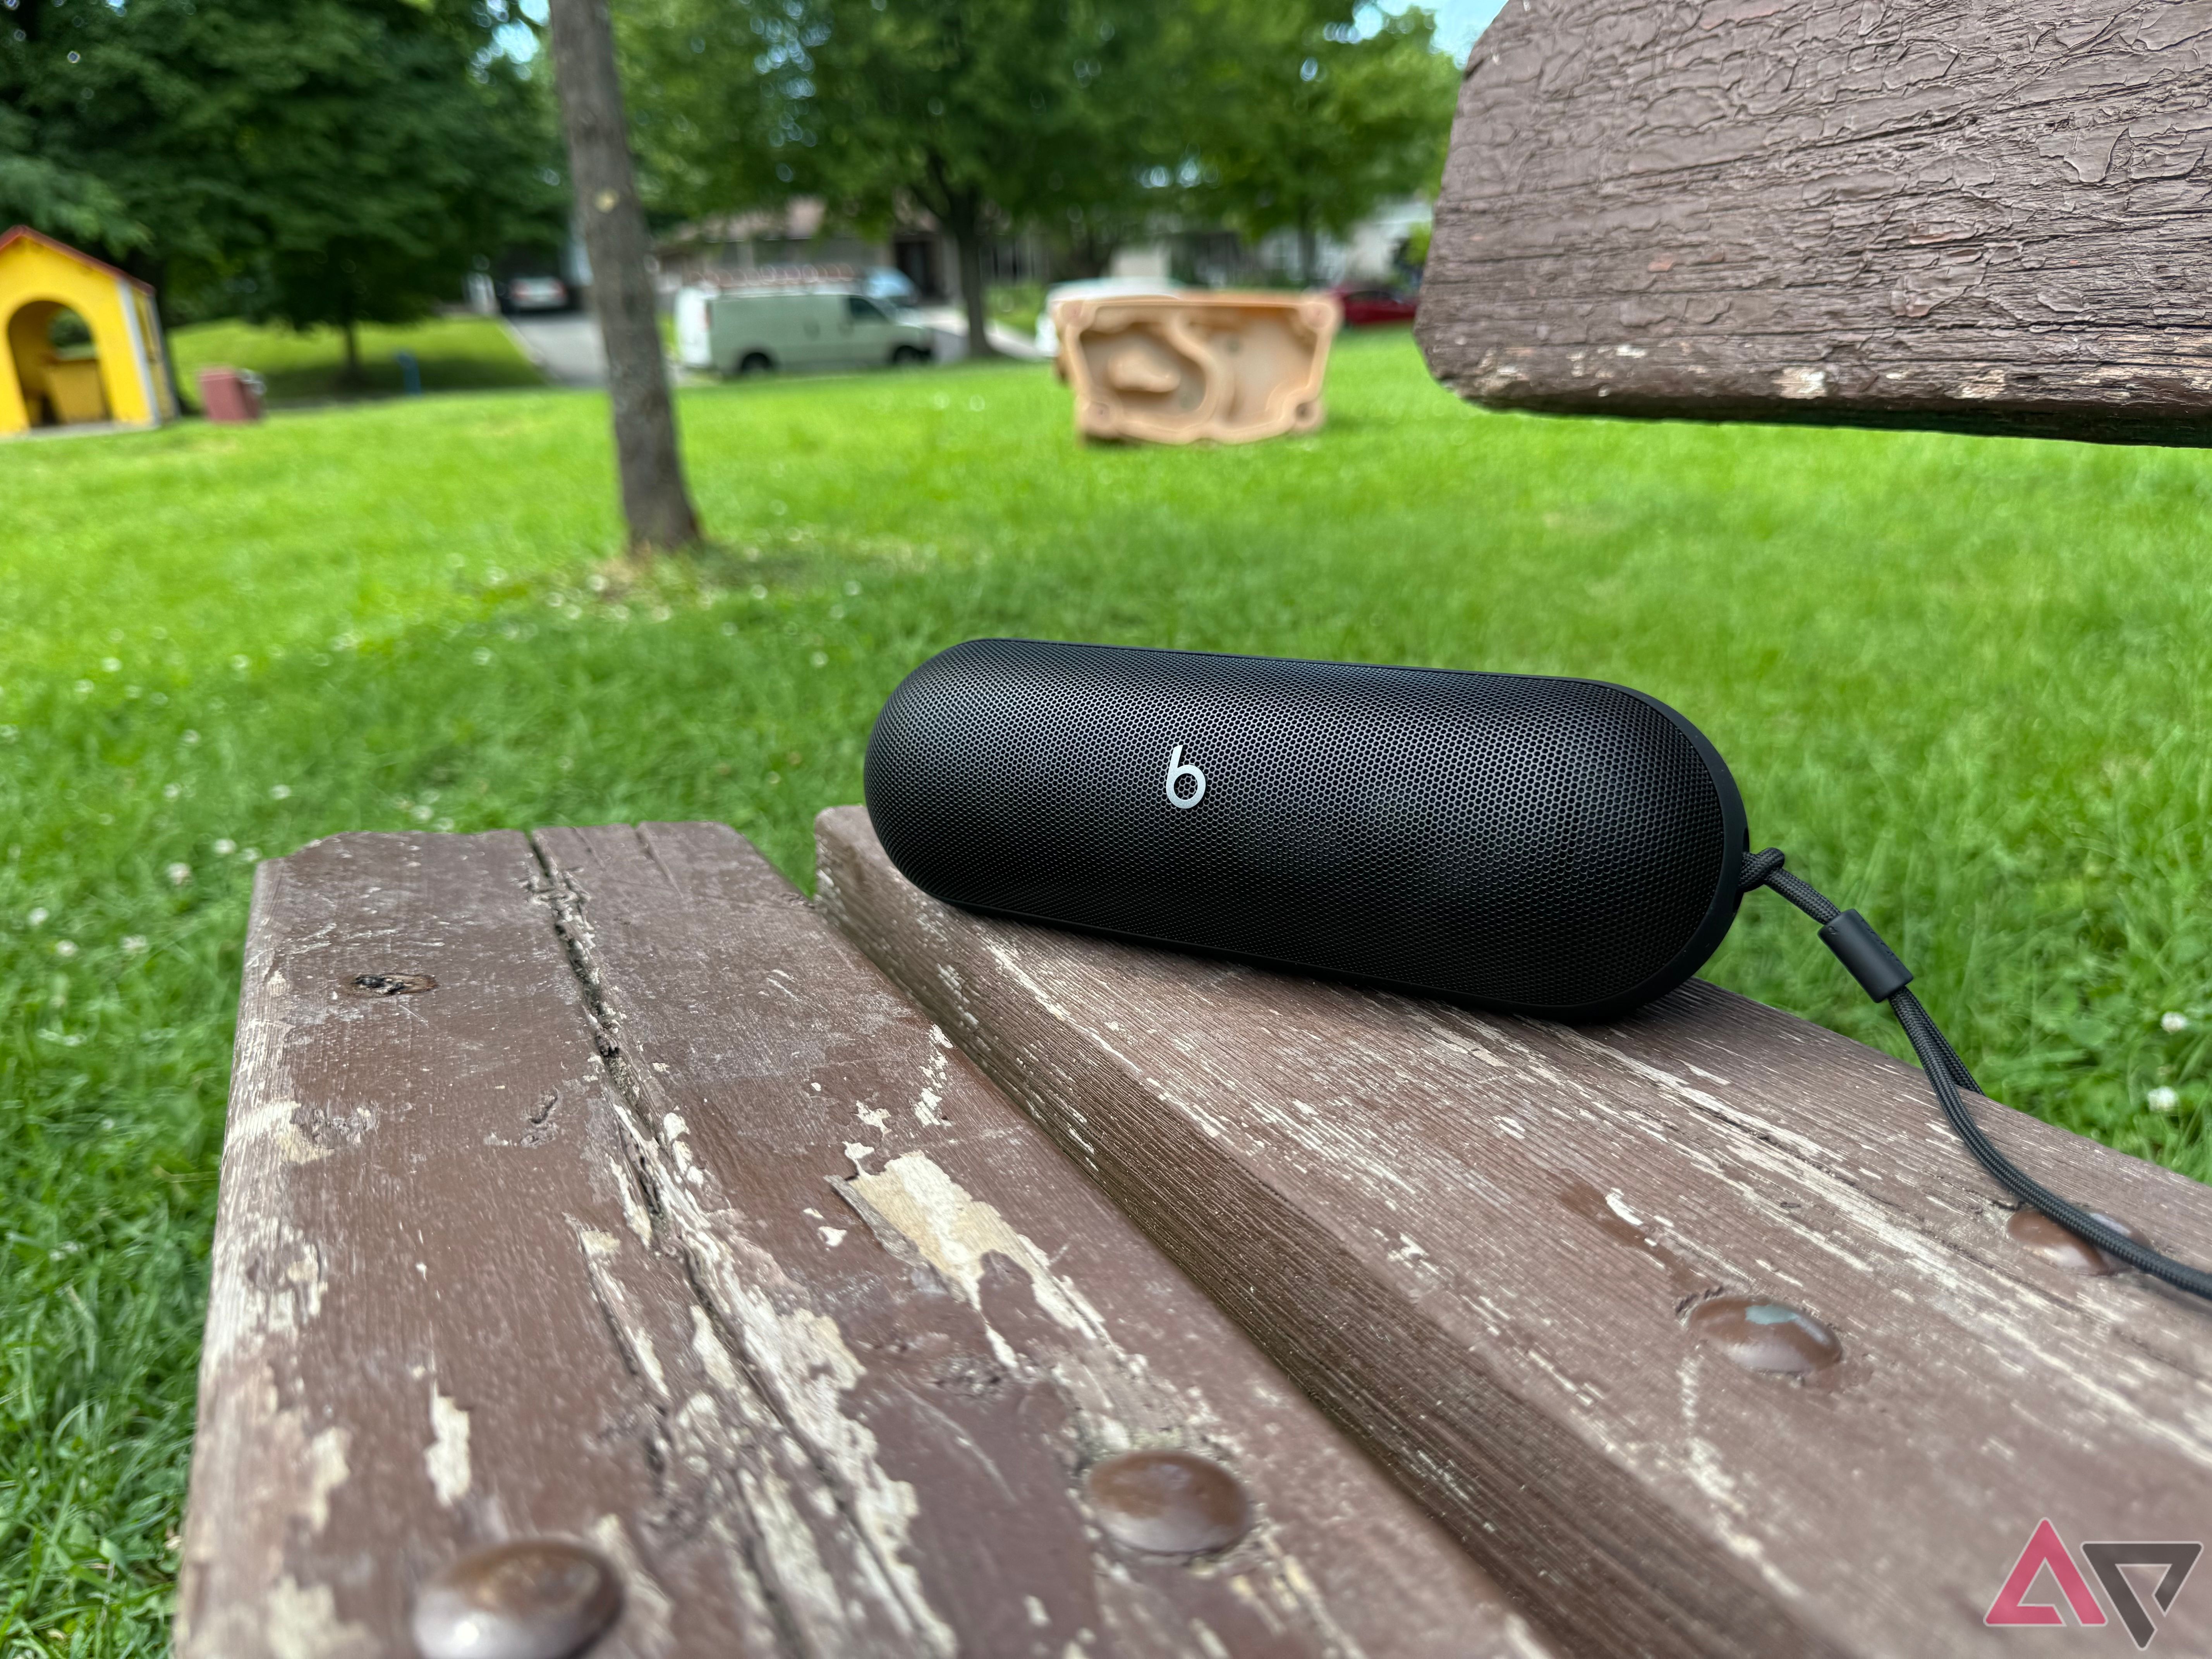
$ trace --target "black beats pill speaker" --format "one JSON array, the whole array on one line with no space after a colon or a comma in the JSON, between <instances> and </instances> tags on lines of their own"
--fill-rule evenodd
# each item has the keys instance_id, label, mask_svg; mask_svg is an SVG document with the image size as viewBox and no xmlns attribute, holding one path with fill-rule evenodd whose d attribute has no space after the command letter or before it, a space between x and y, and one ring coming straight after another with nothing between
<instances>
[{"instance_id":1,"label":"black beats pill speaker","mask_svg":"<svg viewBox=\"0 0 2212 1659\"><path fill-rule=\"evenodd\" d=\"M981 640L950 648L914 671L882 709L867 749L865 793L876 834L898 869L925 892L957 905L1574 1021L1619 1013L1679 985L1713 953L1735 916L1747 835L1744 805L1726 764L1695 726L1653 697L1598 682L1012 640Z\"/></svg>"},{"instance_id":2,"label":"black beats pill speaker","mask_svg":"<svg viewBox=\"0 0 2212 1659\"><path fill-rule=\"evenodd\" d=\"M1726 765L1699 731L1667 706L1633 690L1592 681L988 639L945 650L908 675L879 714L867 751L865 793L876 834L902 873L934 897L973 908L1437 994L1514 1012L1582 1021L1623 1012L1679 985L1710 957L1732 924L1742 892L1768 887L1823 925L1820 936L1871 998L1892 1007L1945 1115L1972 1156L2007 1190L2122 1263L2209 1299L2212 1274L2178 1261L2033 1182L1981 1131L1964 1097L1979 1086L1909 986L1913 976L1856 910L1843 910L1790 871L1778 848L1749 854L1744 805Z\"/></svg>"}]
</instances>

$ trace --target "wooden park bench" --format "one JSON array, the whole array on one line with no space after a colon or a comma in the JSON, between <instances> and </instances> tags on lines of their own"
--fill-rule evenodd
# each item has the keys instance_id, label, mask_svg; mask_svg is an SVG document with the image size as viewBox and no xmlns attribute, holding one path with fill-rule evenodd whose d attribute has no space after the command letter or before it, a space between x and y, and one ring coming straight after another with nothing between
<instances>
[{"instance_id":1,"label":"wooden park bench","mask_svg":"<svg viewBox=\"0 0 2212 1659\"><path fill-rule=\"evenodd\" d=\"M2039 1518L2055 1516L2070 1540L2200 1536L2212 1463L2212 1325L2203 1310L2016 1215L1956 1146L1914 1071L1844 1038L1696 981L1617 1025L1571 1030L955 912L905 884L853 807L823 816L811 906L732 831L711 823L484 835L340 835L261 868L247 952L178 1621L182 1656L409 1656L415 1610L459 1575L502 1580L526 1644L422 1651L564 1654L611 1615L595 1655L1934 1655L2003 1641L1979 1621ZM2182 1177L1986 1103L1991 1132L2027 1165L2183 1255L2212 1257L2212 1194ZM2167 1617L2167 1650L2201 1652L2212 1601L2181 1599Z\"/></svg>"},{"instance_id":2,"label":"wooden park bench","mask_svg":"<svg viewBox=\"0 0 2212 1659\"><path fill-rule=\"evenodd\" d=\"M1912 1068L1699 981L1614 1024L1569 1029L954 912L904 883L852 808L823 816L813 904L717 825L333 837L260 869L247 950L178 1613L182 1659L617 1656L1740 1656L1744 1659L2123 1650L2121 1631L1985 1629L1984 1616L2046 1516L2065 1540L2203 1540L2212 1510L2212 1316L2008 1203L1960 1148ZM1438 375L1477 400L1528 410L1942 425L2195 442L2207 431L2202 7L2128 0L2087 21L2053 7L1796 0L1513 0L1469 67L1422 308L1422 342ZM2182 1177L1981 1101L1991 1137L2032 1173L2185 1260L2212 1261L2212 1193ZM2160 1653L2212 1652L2212 1587L2155 1613Z\"/></svg>"}]
</instances>

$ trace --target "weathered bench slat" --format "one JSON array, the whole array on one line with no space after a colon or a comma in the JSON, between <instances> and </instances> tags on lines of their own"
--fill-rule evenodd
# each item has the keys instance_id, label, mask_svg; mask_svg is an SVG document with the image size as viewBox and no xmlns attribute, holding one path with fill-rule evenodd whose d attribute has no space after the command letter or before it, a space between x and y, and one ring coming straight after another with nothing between
<instances>
[{"instance_id":1,"label":"weathered bench slat","mask_svg":"<svg viewBox=\"0 0 2212 1659\"><path fill-rule=\"evenodd\" d=\"M2197 1538L2212 1486L2212 1324L2201 1309L2138 1278L2077 1278L2013 1243L1997 1194L1953 1143L1912 1070L1781 1013L1695 985L1618 1026L1578 1030L1510 1019L967 915L928 900L890 868L859 808L820 820L821 902L1314 1395L1578 1651L1677 1655L1956 1654L1992 1639L1979 1620L2039 1517L2072 1540ZM2187 1258L2212 1257L2212 1193L1992 1104L1990 1131L2027 1166ZM1796 1306L1832 1328L1843 1358L1800 1382L1746 1370L1685 1317L1721 1292ZM2212 1632L2212 1601L2181 1602L2167 1636L2183 1651Z\"/></svg>"},{"instance_id":2,"label":"weathered bench slat","mask_svg":"<svg viewBox=\"0 0 2212 1659\"><path fill-rule=\"evenodd\" d=\"M2047 0L1872 6L1848 0L1514 0L1477 44L1464 84L1422 298L1419 332L1434 373L1463 395L1494 406L1566 412L1923 425L2162 443L2212 441L2212 358L2201 301L2212 278L2203 159L2212 73L2201 14L2192 5L2139 0L2085 10Z\"/></svg>"},{"instance_id":3,"label":"weathered bench slat","mask_svg":"<svg viewBox=\"0 0 2212 1659\"><path fill-rule=\"evenodd\" d=\"M654 1126L658 1221L787 1419L816 1420L846 1434L874 1441L853 1486L881 1486L886 1526L902 1481L915 1493L897 1546L945 1639L914 1650L1062 1653L1071 1643L1138 1654L1208 1647L1200 1626L1229 1652L1333 1652L1342 1632L1368 1653L1506 1650L1522 1634L1494 1594L1174 1268L749 846L720 825L539 832L565 927L597 994L638 1118ZM1165 1443L1203 1452L1236 1469L1269 1517L1244 1549L1200 1575L1178 1563L1102 1547L1075 1498L1078 1473L1103 1455ZM829 1341L850 1356L829 1370L813 1345Z\"/></svg>"},{"instance_id":4,"label":"weathered bench slat","mask_svg":"<svg viewBox=\"0 0 2212 1659\"><path fill-rule=\"evenodd\" d=\"M622 1565L630 1595L623 1623L594 1654L1540 1654L1545 1647L1455 1544L1352 1446L863 959L728 830L695 824L501 836L340 836L264 869L255 911L191 1510L179 1649L185 1655L405 1655L408 1598L424 1576L483 1544L539 1533L594 1540ZM1117 1543L1082 1480L1100 1456L1163 1445L1200 1453L1235 1473L1259 1518L1242 1543L1194 1562ZM431 974L435 990L368 1000L331 992L359 971Z\"/></svg>"},{"instance_id":5,"label":"weathered bench slat","mask_svg":"<svg viewBox=\"0 0 2212 1659\"><path fill-rule=\"evenodd\" d=\"M745 1650L770 1651L774 1627L726 1540L647 1535L665 1513L647 1451L663 1431L664 1404L607 1335L605 1253L643 1206L576 981L545 907L528 890L541 872L522 835L339 836L260 866L246 954L180 1584L177 1646L184 1659L412 1655L404 1625L412 1586L468 1549L514 1531L586 1537L634 1570L630 1655L678 1650L732 1633ZM690 1356L689 1296L678 1267L630 1241L619 1253L633 1321L658 1322L672 1360ZM430 973L435 989L385 996L356 995L356 975Z\"/></svg>"}]
</instances>

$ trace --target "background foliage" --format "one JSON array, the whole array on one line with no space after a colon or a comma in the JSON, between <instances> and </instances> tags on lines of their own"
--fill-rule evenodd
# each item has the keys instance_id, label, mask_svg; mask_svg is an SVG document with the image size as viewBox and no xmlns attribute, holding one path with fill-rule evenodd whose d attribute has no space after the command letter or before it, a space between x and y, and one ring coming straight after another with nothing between
<instances>
[{"instance_id":1,"label":"background foliage","mask_svg":"<svg viewBox=\"0 0 2212 1659\"><path fill-rule=\"evenodd\" d=\"M1343 235L1379 202L1425 189L1432 195L1440 179L1459 78L1458 65L1436 46L1433 14L1414 7L1362 30L1331 0L1199 0L1200 28L1213 49L1193 60L1189 129L1193 141L1180 168L1192 211L1223 221L1255 240L1280 228L1299 234L1302 275L1316 280L1316 240L1322 231Z\"/></svg>"},{"instance_id":2,"label":"background foliage","mask_svg":"<svg viewBox=\"0 0 2212 1659\"><path fill-rule=\"evenodd\" d=\"M491 0L0 0L0 225L19 219L74 242L155 283L172 320L240 309L297 325L416 318L436 299L459 297L464 271L510 241L556 237L565 211L546 91L496 44L497 31L520 26Z\"/></svg>"},{"instance_id":3,"label":"background foliage","mask_svg":"<svg viewBox=\"0 0 2212 1659\"><path fill-rule=\"evenodd\" d=\"M1436 49L1432 14L1416 6L1393 16L1341 0L641 0L619 15L636 141L659 211L687 218L818 194L848 222L874 228L925 211L969 251L989 234L1041 230L1058 246L1062 275L1096 274L1118 246L1185 217L1257 234L1291 226L1305 237L1309 272L1316 234L1346 229L1382 200L1432 182L1439 169L1458 77L1454 62ZM963 293L981 290L981 267L963 265Z\"/></svg>"}]
</instances>

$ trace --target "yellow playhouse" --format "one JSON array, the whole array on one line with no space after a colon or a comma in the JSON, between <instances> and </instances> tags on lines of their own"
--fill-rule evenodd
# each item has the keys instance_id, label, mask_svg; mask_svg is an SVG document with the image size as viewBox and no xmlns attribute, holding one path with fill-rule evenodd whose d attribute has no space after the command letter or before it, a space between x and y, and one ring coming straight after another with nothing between
<instances>
[{"instance_id":1,"label":"yellow playhouse","mask_svg":"<svg viewBox=\"0 0 2212 1659\"><path fill-rule=\"evenodd\" d=\"M0 234L0 437L46 427L104 422L141 427L158 425L177 414L164 364L164 349L152 289L125 273L22 225Z\"/></svg>"}]
</instances>

